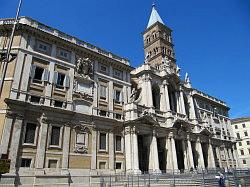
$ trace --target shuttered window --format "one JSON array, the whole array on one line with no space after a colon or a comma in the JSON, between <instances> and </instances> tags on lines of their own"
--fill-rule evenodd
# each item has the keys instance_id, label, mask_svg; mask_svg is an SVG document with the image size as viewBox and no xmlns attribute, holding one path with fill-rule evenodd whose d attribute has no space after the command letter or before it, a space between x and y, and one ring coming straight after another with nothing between
<instances>
[{"instance_id":1,"label":"shuttered window","mask_svg":"<svg viewBox=\"0 0 250 187\"><path fill-rule=\"evenodd\" d=\"M27 123L26 126L26 130L24 143L28 143L33 144L35 143L35 140L36 126L37 128L36 124L31 123Z\"/></svg>"}]
</instances>

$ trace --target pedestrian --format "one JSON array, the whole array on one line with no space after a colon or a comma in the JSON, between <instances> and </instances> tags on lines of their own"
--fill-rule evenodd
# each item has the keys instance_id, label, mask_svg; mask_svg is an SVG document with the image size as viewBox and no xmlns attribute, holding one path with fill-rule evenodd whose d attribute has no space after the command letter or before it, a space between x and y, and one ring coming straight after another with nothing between
<instances>
[{"instance_id":1,"label":"pedestrian","mask_svg":"<svg viewBox=\"0 0 250 187\"><path fill-rule=\"evenodd\" d=\"M225 187L225 178L223 174L219 172L219 179L218 184L219 182L219 187Z\"/></svg>"}]
</instances>

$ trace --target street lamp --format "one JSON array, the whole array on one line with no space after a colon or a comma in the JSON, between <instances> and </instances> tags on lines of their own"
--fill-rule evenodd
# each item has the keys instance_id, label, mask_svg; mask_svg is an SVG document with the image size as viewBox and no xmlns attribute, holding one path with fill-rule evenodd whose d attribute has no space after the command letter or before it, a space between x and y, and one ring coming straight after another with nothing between
<instances>
[{"instance_id":1,"label":"street lamp","mask_svg":"<svg viewBox=\"0 0 250 187\"><path fill-rule=\"evenodd\" d=\"M6 75L7 67L9 62L16 58L16 54L12 54L11 51L11 49L13 41L14 35L18 21L20 9L22 4L22 0L19 0L19 3L17 8L16 15L13 25L11 34L7 49L6 51L2 51L0 54L0 60L1 60L3 64L2 75L0 81L0 96L2 96L2 92L4 81Z\"/></svg>"}]
</instances>

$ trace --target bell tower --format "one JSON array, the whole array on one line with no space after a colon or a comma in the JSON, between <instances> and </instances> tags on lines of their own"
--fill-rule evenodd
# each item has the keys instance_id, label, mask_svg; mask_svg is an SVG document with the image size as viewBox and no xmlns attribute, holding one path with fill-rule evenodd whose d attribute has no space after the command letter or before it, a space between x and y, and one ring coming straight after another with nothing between
<instances>
[{"instance_id":1,"label":"bell tower","mask_svg":"<svg viewBox=\"0 0 250 187\"><path fill-rule=\"evenodd\" d=\"M155 4L153 4L151 13L149 21L146 29L143 33L144 49L145 54L147 63L150 65L155 66L162 64L166 58L170 61L171 64L175 66L176 61L173 47L174 47L171 34L172 30L165 25L157 11L155 7Z\"/></svg>"}]
</instances>

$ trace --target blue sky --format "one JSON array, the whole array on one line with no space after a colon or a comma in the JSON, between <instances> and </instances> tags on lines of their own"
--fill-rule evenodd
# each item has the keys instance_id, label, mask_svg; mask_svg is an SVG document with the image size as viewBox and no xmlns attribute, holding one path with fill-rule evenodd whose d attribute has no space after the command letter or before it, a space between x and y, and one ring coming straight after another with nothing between
<instances>
[{"instance_id":1,"label":"blue sky","mask_svg":"<svg viewBox=\"0 0 250 187\"><path fill-rule=\"evenodd\" d=\"M188 72L194 87L200 90L227 102L231 109L230 111L231 117L250 116L250 19L250 0L157 0L156 7L159 13L166 25L173 29L173 34L177 64L181 67L182 75ZM61 0L44 0L40 1L28 0L23 0L23 6L21 12L21 16L29 16L55 28L122 56L128 58L134 67L142 63L144 58L142 38L141 34L144 30L147 24L151 10L152 0L93 0L89 1L83 0L73 0L69 1ZM0 13L0 17L14 17L18 0L1 0Z\"/></svg>"}]
</instances>

